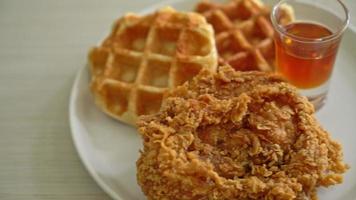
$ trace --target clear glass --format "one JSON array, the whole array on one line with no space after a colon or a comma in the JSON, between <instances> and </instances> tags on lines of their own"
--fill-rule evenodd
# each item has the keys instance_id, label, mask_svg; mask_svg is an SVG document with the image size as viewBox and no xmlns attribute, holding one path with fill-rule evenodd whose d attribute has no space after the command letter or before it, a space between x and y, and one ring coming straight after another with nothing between
<instances>
[{"instance_id":1,"label":"clear glass","mask_svg":"<svg viewBox=\"0 0 356 200\"><path fill-rule=\"evenodd\" d=\"M327 95L329 82L332 72L338 49L343 33L346 29L349 22L349 12L345 5L339 0L282 0L274 6L271 15L271 19L275 32L276 58L276 72L285 77L289 82L298 87L301 93L306 96L313 103L316 110L320 109L324 105ZM326 28L327 35L317 34L310 37L302 36L298 30L290 31L289 27L297 27L296 24L306 24L304 23L319 25ZM313 31L318 32L324 29L313 29L308 26L304 26L304 31L311 35ZM287 12L294 14L292 21L281 21Z\"/></svg>"}]
</instances>

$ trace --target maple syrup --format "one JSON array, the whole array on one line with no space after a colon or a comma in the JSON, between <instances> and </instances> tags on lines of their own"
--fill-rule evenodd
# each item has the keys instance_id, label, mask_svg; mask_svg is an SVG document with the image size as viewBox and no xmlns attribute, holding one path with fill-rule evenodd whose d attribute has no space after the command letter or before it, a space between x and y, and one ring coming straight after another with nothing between
<instances>
[{"instance_id":1,"label":"maple syrup","mask_svg":"<svg viewBox=\"0 0 356 200\"><path fill-rule=\"evenodd\" d=\"M306 22L295 22L282 27L286 34L282 38L277 34L275 42L276 44L276 50L277 72L281 74L292 84L301 89L308 89L317 87L328 81L331 75L337 52L339 41L323 41L333 34L327 27L319 24Z\"/></svg>"}]
</instances>

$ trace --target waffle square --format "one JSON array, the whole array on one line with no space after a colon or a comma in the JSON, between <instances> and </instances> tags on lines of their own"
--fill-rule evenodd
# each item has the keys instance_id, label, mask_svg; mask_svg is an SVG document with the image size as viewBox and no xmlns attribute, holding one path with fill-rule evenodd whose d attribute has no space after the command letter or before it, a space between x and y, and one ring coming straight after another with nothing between
<instances>
[{"instance_id":1,"label":"waffle square","mask_svg":"<svg viewBox=\"0 0 356 200\"><path fill-rule=\"evenodd\" d=\"M94 95L96 104L106 113L115 118L128 124L135 125L138 116L155 113L160 109L165 93L191 79L203 68L215 71L217 64L217 52L214 37L213 29L202 15L195 13L178 12L170 8L164 8L152 14L144 16L138 16L134 14L128 14L116 21L110 34L99 46L92 48L88 55L92 78L91 83L91 90Z\"/></svg>"},{"instance_id":2,"label":"waffle square","mask_svg":"<svg viewBox=\"0 0 356 200\"><path fill-rule=\"evenodd\" d=\"M223 65L227 64L239 71L249 71L253 70L264 71L272 71L275 65L275 54L273 38L274 32L272 25L269 19L270 9L258 0L232 0L227 3L215 3L205 0L197 4L196 11L204 15L208 21L214 27L216 41L219 57L219 63ZM284 11L285 15L281 16L285 23L290 22L293 18L293 13L291 7L285 7Z\"/></svg>"}]
</instances>

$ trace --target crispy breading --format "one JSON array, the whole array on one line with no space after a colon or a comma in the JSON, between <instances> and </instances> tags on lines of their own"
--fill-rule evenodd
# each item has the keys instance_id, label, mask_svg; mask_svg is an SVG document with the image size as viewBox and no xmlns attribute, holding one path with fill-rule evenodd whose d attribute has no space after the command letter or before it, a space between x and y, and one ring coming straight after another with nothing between
<instances>
[{"instance_id":1,"label":"crispy breading","mask_svg":"<svg viewBox=\"0 0 356 200\"><path fill-rule=\"evenodd\" d=\"M218 74L204 70L191 81L173 91L166 100L160 112L156 114L142 117L139 122L139 130L142 135L144 147L137 163L137 179L139 184L149 200L189 200L194 199L225 200L232 199L247 200L251 199L282 200L291 200L317 199L316 189L320 186L329 186L342 182L342 175L349 167L342 161L342 150L340 144L331 139L329 134L323 129L314 117L314 109L305 97L300 96L294 87L286 83L276 75L266 74L262 72L237 72L229 67L220 67Z\"/></svg>"}]
</instances>

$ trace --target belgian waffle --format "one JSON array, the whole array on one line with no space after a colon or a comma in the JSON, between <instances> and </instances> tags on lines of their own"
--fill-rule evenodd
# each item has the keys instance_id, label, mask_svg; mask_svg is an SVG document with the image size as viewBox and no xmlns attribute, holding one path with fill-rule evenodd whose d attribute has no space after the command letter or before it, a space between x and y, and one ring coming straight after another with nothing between
<instances>
[{"instance_id":1,"label":"belgian waffle","mask_svg":"<svg viewBox=\"0 0 356 200\"><path fill-rule=\"evenodd\" d=\"M144 16L138 16L134 14L128 14L116 21L110 34L102 43L101 45L93 48L89 54L89 63L92 77L91 82L91 90L94 95L96 103L104 112L117 119L130 124L135 125L138 116L155 113L160 109L162 100L166 92L192 78L203 68L215 71L217 64L217 53L215 45L213 29L200 14L194 13L177 12L171 8L164 8L152 14Z\"/></svg>"},{"instance_id":2,"label":"belgian waffle","mask_svg":"<svg viewBox=\"0 0 356 200\"><path fill-rule=\"evenodd\" d=\"M219 55L219 63L223 65L227 64L240 71L248 71L252 70L267 71L272 71L275 60L273 37L274 31L269 19L270 9L258 0L232 0L224 4L215 3L208 1L201 1L196 7L196 12L203 14L212 25L215 32L216 43ZM293 18L293 10L286 5L283 10L285 14L281 15L281 19L285 23L290 22Z\"/></svg>"}]
</instances>

